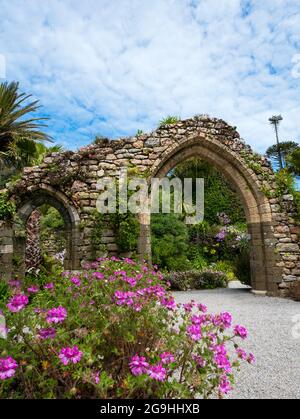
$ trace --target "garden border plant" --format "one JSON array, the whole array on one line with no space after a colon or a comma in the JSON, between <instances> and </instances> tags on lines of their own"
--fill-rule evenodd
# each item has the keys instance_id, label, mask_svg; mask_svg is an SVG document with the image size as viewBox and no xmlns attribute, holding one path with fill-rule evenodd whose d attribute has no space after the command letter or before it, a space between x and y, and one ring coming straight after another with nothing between
<instances>
[{"instance_id":1,"label":"garden border plant","mask_svg":"<svg viewBox=\"0 0 300 419\"><path fill-rule=\"evenodd\" d=\"M76 275L66 272L54 275L44 285L11 281L8 302L0 302L7 325L7 339L0 339L0 398L64 398L79 399L86 398L133 399L197 398L224 397L234 386L234 371L240 367L241 361L254 362L254 356L245 352L239 344L247 338L247 330L239 325L233 325L231 315L225 312L214 315L208 314L206 306L192 301L185 305L176 304L173 296L167 291L163 277L160 272L146 265L140 266L130 259L121 260L114 257L87 264L84 271Z\"/></svg>"}]
</instances>

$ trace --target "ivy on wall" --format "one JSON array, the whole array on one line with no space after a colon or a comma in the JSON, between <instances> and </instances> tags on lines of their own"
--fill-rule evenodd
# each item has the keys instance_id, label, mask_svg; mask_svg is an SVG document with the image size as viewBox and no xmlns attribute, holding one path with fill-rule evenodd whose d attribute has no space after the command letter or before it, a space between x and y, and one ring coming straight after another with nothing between
<instances>
[{"instance_id":1,"label":"ivy on wall","mask_svg":"<svg viewBox=\"0 0 300 419\"><path fill-rule=\"evenodd\" d=\"M14 203L10 200L7 192L0 192L0 220L9 221L13 219L16 212L16 208Z\"/></svg>"}]
</instances>

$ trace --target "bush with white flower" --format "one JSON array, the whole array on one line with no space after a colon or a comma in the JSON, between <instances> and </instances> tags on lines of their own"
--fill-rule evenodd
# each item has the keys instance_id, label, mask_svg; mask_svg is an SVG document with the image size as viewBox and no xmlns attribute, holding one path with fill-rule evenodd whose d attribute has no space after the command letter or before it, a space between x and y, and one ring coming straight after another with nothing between
<instances>
[{"instance_id":1,"label":"bush with white flower","mask_svg":"<svg viewBox=\"0 0 300 419\"><path fill-rule=\"evenodd\" d=\"M230 313L208 314L205 305L194 302L182 305L176 303L174 298L167 289L161 273L155 268L139 265L129 259L105 259L86 265L84 270L77 274L64 272L53 277L48 283L22 285L17 281L10 281L10 298L1 308L6 320L7 338L0 338L0 398L139 398L143 399L154 398L199 398L222 397L234 388L234 372L242 361L254 363L254 356L245 352L239 345L247 338L247 330L241 325L233 325Z\"/></svg>"}]
</instances>

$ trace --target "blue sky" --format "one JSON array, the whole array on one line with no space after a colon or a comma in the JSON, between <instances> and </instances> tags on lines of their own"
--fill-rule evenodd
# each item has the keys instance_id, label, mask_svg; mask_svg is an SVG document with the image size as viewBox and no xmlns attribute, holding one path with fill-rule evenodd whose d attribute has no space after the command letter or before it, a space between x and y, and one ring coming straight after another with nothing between
<instances>
[{"instance_id":1,"label":"blue sky","mask_svg":"<svg viewBox=\"0 0 300 419\"><path fill-rule=\"evenodd\" d=\"M40 100L43 107L41 114L50 117L48 133L67 148L75 149L89 143L97 133L114 138L135 134L138 128L149 132L156 127L159 120L169 114L187 118L200 113L222 118L237 127L242 136L256 150L262 152L274 142L274 134L267 121L271 115L281 113L284 118L280 133L282 140L300 140L300 4L299 0L90 0L83 1L74 0L0 0L0 67L5 59L7 80L18 80L22 89Z\"/></svg>"}]
</instances>

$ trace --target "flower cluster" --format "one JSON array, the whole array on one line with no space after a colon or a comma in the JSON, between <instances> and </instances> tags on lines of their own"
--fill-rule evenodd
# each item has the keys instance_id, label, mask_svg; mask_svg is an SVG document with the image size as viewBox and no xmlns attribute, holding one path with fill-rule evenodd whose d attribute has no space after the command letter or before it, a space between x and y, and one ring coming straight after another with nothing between
<instances>
[{"instance_id":1,"label":"flower cluster","mask_svg":"<svg viewBox=\"0 0 300 419\"><path fill-rule=\"evenodd\" d=\"M0 358L0 380L5 380L10 378L14 376L18 366L17 362L11 357L9 356L5 358Z\"/></svg>"},{"instance_id":2,"label":"flower cluster","mask_svg":"<svg viewBox=\"0 0 300 419\"><path fill-rule=\"evenodd\" d=\"M14 296L13 296L7 305L7 307L10 311L15 313L20 311L24 309L28 304L29 301L27 296L23 294L18 294Z\"/></svg>"},{"instance_id":3,"label":"flower cluster","mask_svg":"<svg viewBox=\"0 0 300 419\"><path fill-rule=\"evenodd\" d=\"M131 371L134 376L139 376L145 374L147 374L151 379L162 382L166 380L167 376L167 370L165 366L175 361L174 355L168 352L165 352L160 355L161 362L157 364L151 365L146 359L146 357L136 355L132 357L129 366Z\"/></svg>"},{"instance_id":4,"label":"flower cluster","mask_svg":"<svg viewBox=\"0 0 300 419\"><path fill-rule=\"evenodd\" d=\"M6 340L0 339L0 353L7 358L0 358L0 380L7 380L4 386L0 386L0 398L13 398L15 394L33 394L37 398L95 398L175 398L222 397L231 391L234 381L234 372L242 362L255 363L254 355L240 348L237 341L247 339L248 331L241 325L234 326L231 314L225 311L217 314L209 314L206 306L196 301L179 304L167 289L162 275L157 268L146 265L140 266L129 258L123 260L114 257L99 259L91 263L86 263L82 272L60 272L50 277L47 285L11 284L9 301L2 306L8 329Z\"/></svg>"},{"instance_id":5,"label":"flower cluster","mask_svg":"<svg viewBox=\"0 0 300 419\"><path fill-rule=\"evenodd\" d=\"M67 311L64 307L60 306L61 307L51 309L49 310L48 311L46 315L46 320L48 324L50 324L55 323L55 324L63 322L66 319L67 315Z\"/></svg>"},{"instance_id":6,"label":"flower cluster","mask_svg":"<svg viewBox=\"0 0 300 419\"><path fill-rule=\"evenodd\" d=\"M62 348L60 352L59 357L61 361L65 366L69 364L70 363L77 364L81 360L83 353L80 351L79 350L77 346L73 346L75 347L68 347Z\"/></svg>"}]
</instances>

